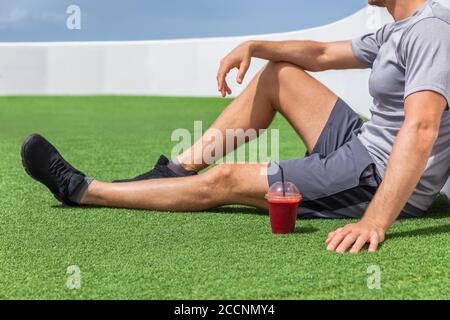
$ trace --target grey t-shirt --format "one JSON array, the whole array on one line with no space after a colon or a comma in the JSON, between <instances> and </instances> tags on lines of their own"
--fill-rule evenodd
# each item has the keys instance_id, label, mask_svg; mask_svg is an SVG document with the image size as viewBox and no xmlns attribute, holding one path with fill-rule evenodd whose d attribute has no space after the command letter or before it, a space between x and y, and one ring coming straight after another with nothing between
<instances>
[{"instance_id":1,"label":"grey t-shirt","mask_svg":"<svg viewBox=\"0 0 450 320\"><path fill-rule=\"evenodd\" d=\"M373 34L369 34L357 39L352 40L353 52L358 59L372 68L369 84L370 93L373 98L373 105L371 109L372 118L363 127L358 137L369 152L376 164L379 173L383 178L395 139L404 121L404 101L407 96L420 91L433 91L443 95L450 104L450 10L434 1L429 0L410 18L386 25ZM418 209L425 210L429 209L435 197L444 185L450 174L450 113L448 106L441 120L439 136L428 161L426 169L421 179L408 203Z\"/></svg>"}]
</instances>

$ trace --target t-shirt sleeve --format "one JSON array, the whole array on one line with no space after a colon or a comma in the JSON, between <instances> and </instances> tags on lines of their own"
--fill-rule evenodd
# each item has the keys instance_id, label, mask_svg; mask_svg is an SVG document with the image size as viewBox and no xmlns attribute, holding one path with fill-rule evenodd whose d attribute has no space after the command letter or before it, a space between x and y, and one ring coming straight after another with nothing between
<instances>
[{"instance_id":1,"label":"t-shirt sleeve","mask_svg":"<svg viewBox=\"0 0 450 320\"><path fill-rule=\"evenodd\" d=\"M448 103L450 103L450 25L442 20L431 18L417 23L408 33L405 37L403 43L403 60L405 68L405 98L414 93L421 91L433 91L438 93L445 97Z\"/></svg>"},{"instance_id":2,"label":"t-shirt sleeve","mask_svg":"<svg viewBox=\"0 0 450 320\"><path fill-rule=\"evenodd\" d=\"M357 59L366 65L372 67L375 60L382 44L382 40L383 28L374 33L367 34L361 37L351 40L351 44L353 52Z\"/></svg>"}]
</instances>

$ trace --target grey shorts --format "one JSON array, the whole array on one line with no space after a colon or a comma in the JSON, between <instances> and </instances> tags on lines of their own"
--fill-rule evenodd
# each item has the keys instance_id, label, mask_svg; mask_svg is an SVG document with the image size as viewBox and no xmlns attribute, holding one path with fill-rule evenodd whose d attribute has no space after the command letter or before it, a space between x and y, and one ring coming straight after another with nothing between
<instances>
[{"instance_id":1,"label":"grey shorts","mask_svg":"<svg viewBox=\"0 0 450 320\"><path fill-rule=\"evenodd\" d=\"M303 199L298 212L299 216L307 218L313 217L318 218L361 218L381 182L381 178L377 172L374 162L366 149L358 139L357 135L364 122L343 100L339 98L313 150L304 157L280 162L284 171L285 179L295 184L302 194ZM271 162L269 166L269 185L281 180L281 175L277 163ZM400 217L420 216L424 212L407 204Z\"/></svg>"}]
</instances>

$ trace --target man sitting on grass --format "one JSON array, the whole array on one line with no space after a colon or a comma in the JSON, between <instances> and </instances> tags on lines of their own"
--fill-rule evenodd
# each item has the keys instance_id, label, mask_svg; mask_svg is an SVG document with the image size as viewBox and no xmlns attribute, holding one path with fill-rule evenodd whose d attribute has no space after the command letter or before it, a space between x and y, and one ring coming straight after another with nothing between
<instances>
[{"instance_id":1,"label":"man sitting on grass","mask_svg":"<svg viewBox=\"0 0 450 320\"><path fill-rule=\"evenodd\" d=\"M372 253L384 239L386 231L398 217L415 217L425 214L450 174L450 10L431 0L369 0L369 4L386 7L396 21L371 34L349 41L325 43L309 41L264 42L252 41L241 44L222 60L217 79L219 90L224 97L231 92L225 77L234 67L239 70L237 82L241 84L253 56L271 61L254 78L242 94L228 106L211 127L223 133L228 129L266 129L278 111L294 128L309 150L306 157L281 162L286 179L294 183L302 193L303 200L298 213L301 217L338 218L342 217L363 218L357 223L348 225L330 233L326 241L328 251L357 253L367 244ZM31 176L46 185L58 200L68 205L86 205L170 211L200 211L223 205L237 204L268 208L264 197L270 185L281 179L276 164L221 164L202 174L196 173L207 167L199 148L220 147L205 133L201 140L171 162L162 155L153 170L135 178L117 183L106 183L90 179L67 163L50 143L38 135L31 135L22 146L23 165ZM374 101L371 120L364 124L354 111L325 86L305 72L354 68L372 68L369 85Z\"/></svg>"}]
</instances>

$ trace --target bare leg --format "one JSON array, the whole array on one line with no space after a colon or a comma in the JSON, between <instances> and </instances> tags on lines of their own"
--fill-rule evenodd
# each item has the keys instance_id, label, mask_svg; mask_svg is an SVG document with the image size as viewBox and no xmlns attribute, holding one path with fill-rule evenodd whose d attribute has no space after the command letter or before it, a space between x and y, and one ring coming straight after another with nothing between
<instances>
[{"instance_id":1,"label":"bare leg","mask_svg":"<svg viewBox=\"0 0 450 320\"><path fill-rule=\"evenodd\" d=\"M227 204L239 204L265 208L267 204L263 197L268 189L267 175L263 171L268 169L266 164L222 164L199 176L180 178L142 181L119 184L112 184L93 181L82 200L82 204L166 211L199 211ZM246 90L221 114L212 127L221 131L225 135L225 129L267 129L277 111L282 113L288 120L302 139L309 150L313 148L328 118L337 99L336 95L301 69L289 63L269 63L253 80ZM201 140L179 157L179 161L185 168L198 171L208 166L203 161L202 153L192 152L199 144L201 149L213 142L206 133Z\"/></svg>"},{"instance_id":2,"label":"bare leg","mask_svg":"<svg viewBox=\"0 0 450 320\"><path fill-rule=\"evenodd\" d=\"M277 112L282 113L294 128L306 145L309 150L313 148L328 118L337 99L336 95L323 85L300 68L288 63L270 63L258 73L241 95L234 100L223 112L213 124L211 128L220 130L225 138L225 129L265 129L269 126ZM208 166L204 161L202 150L211 144L215 142L207 130L202 138L189 149L178 157L178 161L187 169L198 171ZM222 156L226 154L226 142L224 138ZM214 160L219 160L220 155Z\"/></svg>"},{"instance_id":3,"label":"bare leg","mask_svg":"<svg viewBox=\"0 0 450 320\"><path fill-rule=\"evenodd\" d=\"M81 201L82 204L112 207L166 211L200 211L228 204L240 204L263 208L267 207L264 196L268 189L267 174L262 174L267 168L267 164L223 164L215 167L203 174L196 176L170 179L150 180L118 184L93 181Z\"/></svg>"}]
</instances>

